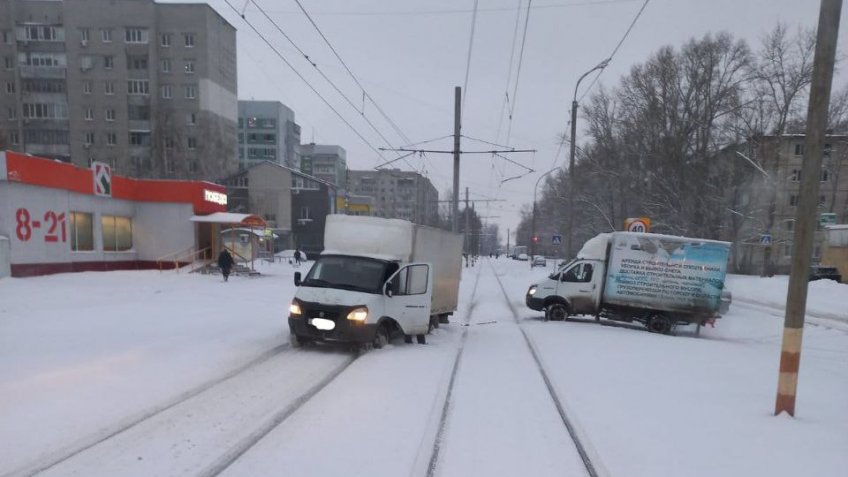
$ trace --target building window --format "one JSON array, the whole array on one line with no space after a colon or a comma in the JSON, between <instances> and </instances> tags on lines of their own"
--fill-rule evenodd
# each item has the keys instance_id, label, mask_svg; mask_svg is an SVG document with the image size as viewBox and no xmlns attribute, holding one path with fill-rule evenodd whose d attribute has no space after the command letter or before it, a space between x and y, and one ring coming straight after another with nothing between
<instances>
[{"instance_id":1,"label":"building window","mask_svg":"<svg viewBox=\"0 0 848 477\"><path fill-rule=\"evenodd\" d=\"M168 33L165 33L160 35L160 46L163 47L170 47L172 43L172 34Z\"/></svg>"},{"instance_id":2,"label":"building window","mask_svg":"<svg viewBox=\"0 0 848 477\"><path fill-rule=\"evenodd\" d=\"M171 63L170 59L161 59L161 71L164 73L170 73L171 71Z\"/></svg>"},{"instance_id":3,"label":"building window","mask_svg":"<svg viewBox=\"0 0 848 477\"><path fill-rule=\"evenodd\" d=\"M117 134L113 132L108 132L106 135L107 141L107 145L111 146L115 146L117 143Z\"/></svg>"},{"instance_id":4,"label":"building window","mask_svg":"<svg viewBox=\"0 0 848 477\"><path fill-rule=\"evenodd\" d=\"M787 219L785 222L785 228L787 232L793 232L794 228L794 219Z\"/></svg>"},{"instance_id":5,"label":"building window","mask_svg":"<svg viewBox=\"0 0 848 477\"><path fill-rule=\"evenodd\" d=\"M127 28L125 31L125 42L127 43L148 44L148 30L144 28Z\"/></svg>"},{"instance_id":6,"label":"building window","mask_svg":"<svg viewBox=\"0 0 848 477\"><path fill-rule=\"evenodd\" d=\"M195 70L194 60L192 59L186 59L185 62L184 70L186 74L194 74Z\"/></svg>"},{"instance_id":7,"label":"building window","mask_svg":"<svg viewBox=\"0 0 848 477\"><path fill-rule=\"evenodd\" d=\"M71 251L90 251L94 250L93 230L93 218L91 213L77 212L70 212L70 225L71 247Z\"/></svg>"},{"instance_id":8,"label":"building window","mask_svg":"<svg viewBox=\"0 0 848 477\"><path fill-rule=\"evenodd\" d=\"M129 132L129 144L132 146L150 146L150 132L134 131Z\"/></svg>"},{"instance_id":9,"label":"building window","mask_svg":"<svg viewBox=\"0 0 848 477\"><path fill-rule=\"evenodd\" d=\"M12 145L18 145L19 143L19 139L18 132L16 131L10 131L9 134L9 140Z\"/></svg>"},{"instance_id":10,"label":"building window","mask_svg":"<svg viewBox=\"0 0 848 477\"><path fill-rule=\"evenodd\" d=\"M190 150L196 149L197 145L197 139L194 137L188 137L187 140L187 148Z\"/></svg>"},{"instance_id":11,"label":"building window","mask_svg":"<svg viewBox=\"0 0 848 477\"><path fill-rule=\"evenodd\" d=\"M829 157L831 156L832 148L832 144L827 143L825 144L824 145L823 152L823 156L825 157Z\"/></svg>"},{"instance_id":12,"label":"building window","mask_svg":"<svg viewBox=\"0 0 848 477\"><path fill-rule=\"evenodd\" d=\"M170 85L165 85L161 86L161 97L164 99L171 99L172 97L172 89Z\"/></svg>"},{"instance_id":13,"label":"building window","mask_svg":"<svg viewBox=\"0 0 848 477\"><path fill-rule=\"evenodd\" d=\"M115 109L106 109L105 114L105 120L108 121L115 121L116 119L116 113Z\"/></svg>"},{"instance_id":14,"label":"building window","mask_svg":"<svg viewBox=\"0 0 848 477\"><path fill-rule=\"evenodd\" d=\"M793 169L791 172L790 180L793 182L799 182L801 179L801 170L799 169Z\"/></svg>"},{"instance_id":15,"label":"building window","mask_svg":"<svg viewBox=\"0 0 848 477\"><path fill-rule=\"evenodd\" d=\"M85 80L83 83L83 93L86 94L91 94L92 92L92 82L89 80Z\"/></svg>"},{"instance_id":16,"label":"building window","mask_svg":"<svg viewBox=\"0 0 848 477\"><path fill-rule=\"evenodd\" d=\"M798 204L799 200L799 196L796 194L791 194L789 198L789 205L792 207L796 207Z\"/></svg>"},{"instance_id":17,"label":"building window","mask_svg":"<svg viewBox=\"0 0 848 477\"><path fill-rule=\"evenodd\" d=\"M12 94L16 93L15 82L11 81L13 82L6 82L6 87L5 89L7 94Z\"/></svg>"},{"instance_id":18,"label":"building window","mask_svg":"<svg viewBox=\"0 0 848 477\"><path fill-rule=\"evenodd\" d=\"M86 146L90 146L94 144L95 140L95 133L93 132L86 132L85 134L85 138L84 143Z\"/></svg>"},{"instance_id":19,"label":"building window","mask_svg":"<svg viewBox=\"0 0 848 477\"><path fill-rule=\"evenodd\" d=\"M185 33L184 35L183 33L185 47L190 48L195 46L195 37L193 33Z\"/></svg>"},{"instance_id":20,"label":"building window","mask_svg":"<svg viewBox=\"0 0 848 477\"><path fill-rule=\"evenodd\" d=\"M94 118L93 108L89 108L91 107L85 109L85 120L90 121L92 121Z\"/></svg>"},{"instance_id":21,"label":"building window","mask_svg":"<svg viewBox=\"0 0 848 477\"><path fill-rule=\"evenodd\" d=\"M165 140L165 148L169 150L171 150L175 148L176 147L176 143L174 139L168 136Z\"/></svg>"},{"instance_id":22,"label":"building window","mask_svg":"<svg viewBox=\"0 0 848 477\"><path fill-rule=\"evenodd\" d=\"M13 40L13 36L10 30L4 30L3 32L2 30L2 35L3 43L8 44L12 44Z\"/></svg>"},{"instance_id":23,"label":"building window","mask_svg":"<svg viewBox=\"0 0 848 477\"><path fill-rule=\"evenodd\" d=\"M784 257L789 259L792 255L792 248L793 246L792 241L786 241L784 244Z\"/></svg>"},{"instance_id":24,"label":"building window","mask_svg":"<svg viewBox=\"0 0 848 477\"><path fill-rule=\"evenodd\" d=\"M112 42L112 30L110 29L102 29L101 32L101 38L103 43L108 43Z\"/></svg>"},{"instance_id":25,"label":"building window","mask_svg":"<svg viewBox=\"0 0 848 477\"><path fill-rule=\"evenodd\" d=\"M144 70L148 69L148 58L145 56L133 56L128 58L128 70Z\"/></svg>"},{"instance_id":26,"label":"building window","mask_svg":"<svg viewBox=\"0 0 848 477\"><path fill-rule=\"evenodd\" d=\"M67 104L61 103L23 103L23 117L26 119L67 119Z\"/></svg>"},{"instance_id":27,"label":"building window","mask_svg":"<svg viewBox=\"0 0 848 477\"><path fill-rule=\"evenodd\" d=\"M13 57L7 56L5 57L4 58L4 66L6 70L10 70L14 69L14 61Z\"/></svg>"},{"instance_id":28,"label":"building window","mask_svg":"<svg viewBox=\"0 0 848 477\"><path fill-rule=\"evenodd\" d=\"M238 143L240 144L244 144L244 133L238 133Z\"/></svg>"},{"instance_id":29,"label":"building window","mask_svg":"<svg viewBox=\"0 0 848 477\"><path fill-rule=\"evenodd\" d=\"M311 216L309 207L303 206L305 207L301 207L300 219L303 220L311 220Z\"/></svg>"},{"instance_id":30,"label":"building window","mask_svg":"<svg viewBox=\"0 0 848 477\"><path fill-rule=\"evenodd\" d=\"M62 27L28 25L30 26L18 27L18 39L28 41L64 41L64 31Z\"/></svg>"},{"instance_id":31,"label":"building window","mask_svg":"<svg viewBox=\"0 0 848 477\"><path fill-rule=\"evenodd\" d=\"M105 84L105 94L108 95L114 95L114 82L110 81L106 81Z\"/></svg>"},{"instance_id":32,"label":"building window","mask_svg":"<svg viewBox=\"0 0 848 477\"><path fill-rule=\"evenodd\" d=\"M798 143L796 144L795 145L795 150L794 154L797 156L803 156L804 152L804 144L802 143Z\"/></svg>"},{"instance_id":33,"label":"building window","mask_svg":"<svg viewBox=\"0 0 848 477\"><path fill-rule=\"evenodd\" d=\"M194 85L185 85L184 88L185 98L188 99L195 99L196 97L196 86Z\"/></svg>"},{"instance_id":34,"label":"building window","mask_svg":"<svg viewBox=\"0 0 848 477\"><path fill-rule=\"evenodd\" d=\"M193 112L191 112L186 114L186 121L187 125L191 126L195 126L197 123L197 113Z\"/></svg>"},{"instance_id":35,"label":"building window","mask_svg":"<svg viewBox=\"0 0 848 477\"><path fill-rule=\"evenodd\" d=\"M133 95L149 95L149 80L128 80L128 94Z\"/></svg>"},{"instance_id":36,"label":"building window","mask_svg":"<svg viewBox=\"0 0 848 477\"><path fill-rule=\"evenodd\" d=\"M170 161L166 161L166 172L170 174L174 174L176 172L176 168L175 161L173 160L168 160Z\"/></svg>"},{"instance_id":37,"label":"building window","mask_svg":"<svg viewBox=\"0 0 848 477\"><path fill-rule=\"evenodd\" d=\"M104 68L107 69L112 69L114 66L114 57L110 55L106 55L105 57L104 55Z\"/></svg>"},{"instance_id":38,"label":"building window","mask_svg":"<svg viewBox=\"0 0 848 477\"><path fill-rule=\"evenodd\" d=\"M826 196L824 195L820 195L818 199L818 207L824 207L826 203Z\"/></svg>"},{"instance_id":39,"label":"building window","mask_svg":"<svg viewBox=\"0 0 848 477\"><path fill-rule=\"evenodd\" d=\"M10 120L16 120L17 118L16 107L14 106L9 106L7 112L7 119Z\"/></svg>"},{"instance_id":40,"label":"building window","mask_svg":"<svg viewBox=\"0 0 848 477\"><path fill-rule=\"evenodd\" d=\"M101 217L101 223L103 242L103 251L124 251L132 249L132 222L129 217L111 216L105 215Z\"/></svg>"},{"instance_id":41,"label":"building window","mask_svg":"<svg viewBox=\"0 0 848 477\"><path fill-rule=\"evenodd\" d=\"M128 119L134 121L149 121L151 117L150 110L150 106L146 105L132 105L132 104L128 106Z\"/></svg>"},{"instance_id":42,"label":"building window","mask_svg":"<svg viewBox=\"0 0 848 477\"><path fill-rule=\"evenodd\" d=\"M821 171L820 182L828 182L829 180L829 171L826 169L822 169Z\"/></svg>"},{"instance_id":43,"label":"building window","mask_svg":"<svg viewBox=\"0 0 848 477\"><path fill-rule=\"evenodd\" d=\"M82 28L78 31L80 31L80 39L83 46L85 46L89 40L89 29L87 28Z\"/></svg>"},{"instance_id":44,"label":"building window","mask_svg":"<svg viewBox=\"0 0 848 477\"><path fill-rule=\"evenodd\" d=\"M197 172L198 170L197 161L190 161L189 164L189 172L193 174Z\"/></svg>"}]
</instances>

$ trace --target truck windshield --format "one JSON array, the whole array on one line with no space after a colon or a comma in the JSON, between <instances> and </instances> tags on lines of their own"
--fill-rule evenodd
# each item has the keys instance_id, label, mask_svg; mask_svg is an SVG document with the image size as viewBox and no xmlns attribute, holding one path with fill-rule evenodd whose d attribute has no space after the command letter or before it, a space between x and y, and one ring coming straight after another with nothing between
<instances>
[{"instance_id":1,"label":"truck windshield","mask_svg":"<svg viewBox=\"0 0 848 477\"><path fill-rule=\"evenodd\" d=\"M383 284L392 272L397 269L397 265L389 262L370 258L346 256L321 256L315 263L303 281L302 286L313 287L336 288L373 293L381 293Z\"/></svg>"}]
</instances>

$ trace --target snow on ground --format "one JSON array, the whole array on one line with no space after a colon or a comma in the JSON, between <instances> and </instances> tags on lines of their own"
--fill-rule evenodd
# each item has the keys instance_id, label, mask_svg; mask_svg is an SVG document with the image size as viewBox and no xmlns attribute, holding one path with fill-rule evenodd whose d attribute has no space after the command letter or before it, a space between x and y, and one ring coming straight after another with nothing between
<instances>
[{"instance_id":1,"label":"snow on ground","mask_svg":"<svg viewBox=\"0 0 848 477\"><path fill-rule=\"evenodd\" d=\"M551 272L504 258L464 269L460 310L449 325L430 334L427 345L397 343L359 357L327 386L227 469L226 475L394 475L426 472L451 372L463 331L468 332L436 465L436 475L580 475L578 460L492 272L496 269L567 410L610 476L652 476L845 475L848 463L848 419L842 409L848 395L848 332L837 327L806 326L796 418L772 417L782 330L781 293L785 297L786 278L731 277L728 282L736 300L729 314L697 338L685 328L675 337L652 335L639 326L601 326L588 320L546 322L522 304L528 284ZM257 359L269 355L287 340L286 312L293 290L291 265L281 263L261 266L262 278L234 278L224 284L219 276L150 272L82 273L0 281L0 476L89 442ZM306 349L276 355L225 385L216 386L50 470L56 475L194 475L265 419L289 405L298 391L332 369L346 354ZM828 317L844 315L848 286L819 281L811 285L809 312ZM478 271L480 278L472 308L471 296ZM470 327L461 325L473 308Z\"/></svg>"}]
</instances>

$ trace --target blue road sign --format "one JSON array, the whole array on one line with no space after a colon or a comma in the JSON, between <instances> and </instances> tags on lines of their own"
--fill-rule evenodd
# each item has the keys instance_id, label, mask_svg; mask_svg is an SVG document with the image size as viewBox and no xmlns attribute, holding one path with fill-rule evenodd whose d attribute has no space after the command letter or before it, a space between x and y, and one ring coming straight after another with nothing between
<instances>
[{"instance_id":1,"label":"blue road sign","mask_svg":"<svg viewBox=\"0 0 848 477\"><path fill-rule=\"evenodd\" d=\"M772 244L772 238L771 234L762 234L761 237L761 244L767 246Z\"/></svg>"},{"instance_id":2,"label":"blue road sign","mask_svg":"<svg viewBox=\"0 0 848 477\"><path fill-rule=\"evenodd\" d=\"M562 242L562 236L560 235L553 235L552 238L552 244L561 244Z\"/></svg>"}]
</instances>

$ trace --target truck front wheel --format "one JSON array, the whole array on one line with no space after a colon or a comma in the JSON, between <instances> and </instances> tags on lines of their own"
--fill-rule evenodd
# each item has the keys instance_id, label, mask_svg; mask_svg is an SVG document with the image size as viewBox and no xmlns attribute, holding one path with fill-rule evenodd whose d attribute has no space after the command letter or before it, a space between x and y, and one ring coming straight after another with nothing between
<instances>
[{"instance_id":1,"label":"truck front wheel","mask_svg":"<svg viewBox=\"0 0 848 477\"><path fill-rule=\"evenodd\" d=\"M385 324L381 324L377 329L373 343L373 347L376 349L380 349L389 343L389 339L390 333L389 328Z\"/></svg>"},{"instance_id":2,"label":"truck front wheel","mask_svg":"<svg viewBox=\"0 0 848 477\"><path fill-rule=\"evenodd\" d=\"M568 316L568 308L565 304L559 303L555 303L548 306L545 311L545 316L546 320L555 321L564 321Z\"/></svg>"}]
</instances>

